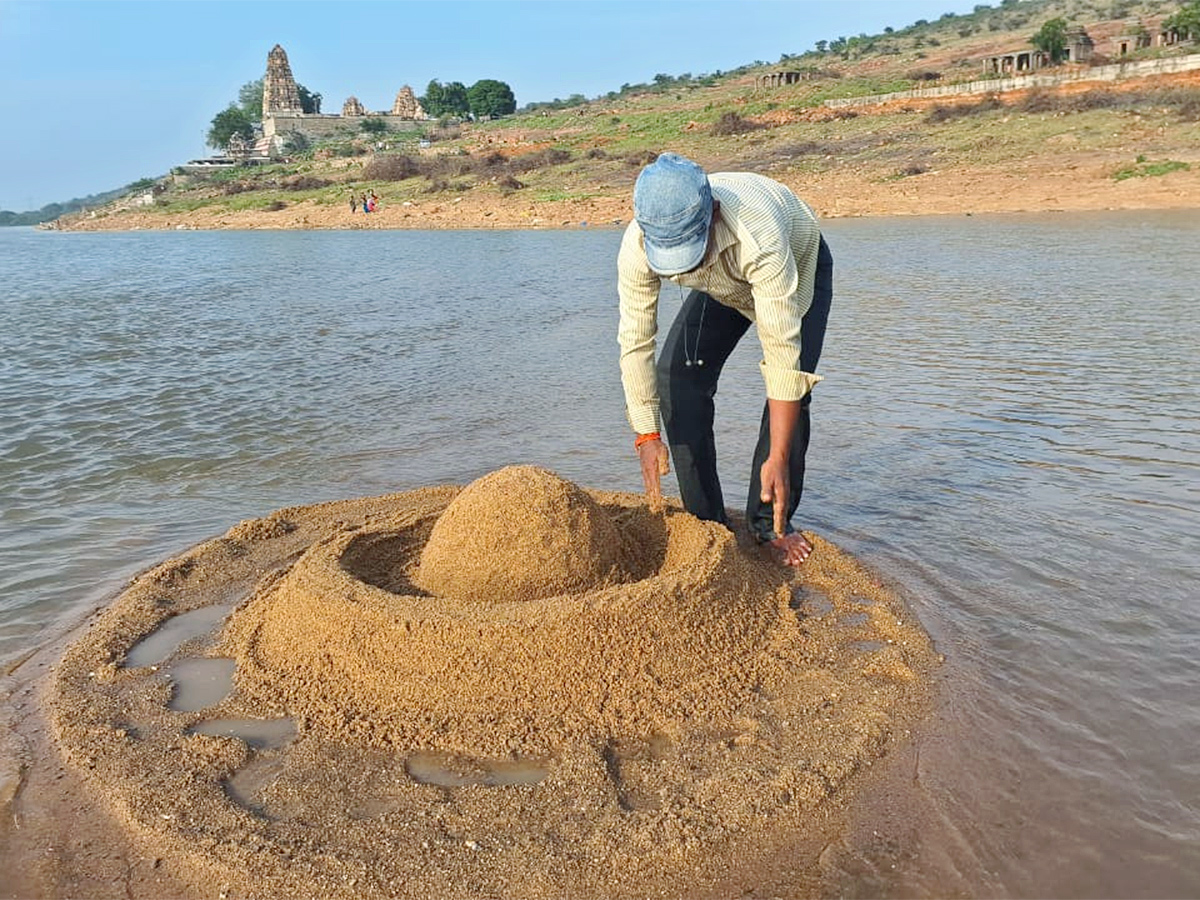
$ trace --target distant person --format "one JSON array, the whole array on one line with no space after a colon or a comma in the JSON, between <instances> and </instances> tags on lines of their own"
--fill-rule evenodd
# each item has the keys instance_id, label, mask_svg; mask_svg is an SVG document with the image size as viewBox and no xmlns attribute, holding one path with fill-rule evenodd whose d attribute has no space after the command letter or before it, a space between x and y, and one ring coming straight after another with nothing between
<instances>
[{"instance_id":1,"label":"distant person","mask_svg":"<svg viewBox=\"0 0 1200 900\"><path fill-rule=\"evenodd\" d=\"M349 198L350 210L352 214L356 213L358 208L356 196L352 192Z\"/></svg>"},{"instance_id":2,"label":"distant person","mask_svg":"<svg viewBox=\"0 0 1200 900\"><path fill-rule=\"evenodd\" d=\"M364 213L368 213L371 211L369 207L368 200L366 193L363 193L361 197L361 205Z\"/></svg>"},{"instance_id":3,"label":"distant person","mask_svg":"<svg viewBox=\"0 0 1200 900\"><path fill-rule=\"evenodd\" d=\"M378 207L379 199L373 190L370 195L369 201L370 205L370 211L375 212Z\"/></svg>"},{"instance_id":4,"label":"distant person","mask_svg":"<svg viewBox=\"0 0 1200 900\"><path fill-rule=\"evenodd\" d=\"M802 493L810 425L809 407L832 296L832 257L812 210L783 184L752 173L706 173L695 163L675 153L664 153L640 172L633 193L634 219L625 231L618 257L620 367L627 409L647 495L653 507L661 504L660 480L673 454L683 506L696 517L729 525L718 475L713 428L716 385L727 358L750 325L755 322L764 355L760 365L767 395L752 464L746 510L747 525L758 542L770 544L785 565L800 566L813 550L791 523ZM674 283L683 302L655 364L658 298L663 279Z\"/></svg>"}]
</instances>

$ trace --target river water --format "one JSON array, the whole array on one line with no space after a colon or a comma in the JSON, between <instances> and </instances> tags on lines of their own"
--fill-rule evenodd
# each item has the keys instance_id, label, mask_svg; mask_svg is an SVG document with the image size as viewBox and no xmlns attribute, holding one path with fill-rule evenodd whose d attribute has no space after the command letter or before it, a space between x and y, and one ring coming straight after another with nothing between
<instances>
[{"instance_id":1,"label":"river water","mask_svg":"<svg viewBox=\"0 0 1200 900\"><path fill-rule=\"evenodd\" d=\"M946 658L906 802L917 824L903 849L845 848L841 891L864 896L1200 896L1200 373L1199 265L1200 215L1193 212L849 220L824 223L836 262L836 294L816 393L806 497L796 520L856 554L902 591ZM536 463L593 488L639 489L616 365L615 232L302 232L63 234L0 228L0 666L59 635L139 570L246 519L286 506L469 480L508 463ZM718 395L718 442L727 499L741 499L762 400L753 332L731 358ZM664 316L679 305L664 293Z\"/></svg>"}]
</instances>

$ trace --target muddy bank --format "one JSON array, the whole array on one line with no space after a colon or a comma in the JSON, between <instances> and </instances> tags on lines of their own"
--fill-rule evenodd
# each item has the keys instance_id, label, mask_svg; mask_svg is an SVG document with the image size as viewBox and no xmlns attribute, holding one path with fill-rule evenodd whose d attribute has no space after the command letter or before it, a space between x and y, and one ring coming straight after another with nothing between
<instances>
[{"instance_id":1,"label":"muddy bank","mask_svg":"<svg viewBox=\"0 0 1200 900\"><path fill-rule=\"evenodd\" d=\"M727 532L674 510L652 517L635 496L580 491L555 507L527 472L508 515L515 534L580 527L588 516L595 540L565 585L553 570L564 555L501 539L489 553L463 553L462 568L483 571L491 600L422 576L423 560L437 558L434 526L463 490L449 487L287 510L244 524L138 577L68 650L46 690L54 743L68 764L59 771L27 772L39 790L17 801L45 809L57 781L74 782L73 805L121 827L76 832L71 844L96 849L90 864L64 850L45 856L36 876L46 896L71 894L96 869L106 859L129 863L110 895L150 896L157 882L195 894L310 896L692 896L776 878L793 893L820 894L820 850L870 763L892 751L922 714L936 654L897 598L852 560L814 534L817 551L797 578ZM772 875L755 867L783 849L805 865Z\"/></svg>"}]
</instances>

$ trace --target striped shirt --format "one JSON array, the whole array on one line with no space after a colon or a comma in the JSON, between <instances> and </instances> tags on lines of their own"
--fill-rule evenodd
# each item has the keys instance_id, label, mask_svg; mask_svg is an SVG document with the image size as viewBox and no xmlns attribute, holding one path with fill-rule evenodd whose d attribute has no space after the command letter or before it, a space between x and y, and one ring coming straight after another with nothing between
<instances>
[{"instance_id":1,"label":"striped shirt","mask_svg":"<svg viewBox=\"0 0 1200 900\"><path fill-rule=\"evenodd\" d=\"M625 231L618 257L620 367L628 420L637 434L660 431L659 399L655 368L658 295L662 279L709 294L713 299L740 312L756 324L763 355L760 365L768 399L801 400L822 377L801 371L801 321L812 303L820 233L813 211L782 184L763 176L749 173L713 173L709 177L712 192L719 205L705 257L698 269L676 276L659 276L648 265L640 227L634 219Z\"/></svg>"}]
</instances>

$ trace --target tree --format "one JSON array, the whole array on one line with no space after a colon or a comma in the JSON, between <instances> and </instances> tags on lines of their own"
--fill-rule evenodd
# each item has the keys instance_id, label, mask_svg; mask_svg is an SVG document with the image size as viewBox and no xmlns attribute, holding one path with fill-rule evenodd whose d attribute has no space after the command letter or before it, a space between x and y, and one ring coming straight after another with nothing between
<instances>
[{"instance_id":1,"label":"tree","mask_svg":"<svg viewBox=\"0 0 1200 900\"><path fill-rule=\"evenodd\" d=\"M260 78L245 84L238 90L238 104L252 121L261 121L263 100L263 79Z\"/></svg>"},{"instance_id":2,"label":"tree","mask_svg":"<svg viewBox=\"0 0 1200 900\"><path fill-rule=\"evenodd\" d=\"M227 108L216 115L212 121L210 129L207 135L207 145L216 149L225 149L233 136L237 135L248 141L253 140L254 136L254 122L250 119L245 110L235 104L231 103Z\"/></svg>"},{"instance_id":3,"label":"tree","mask_svg":"<svg viewBox=\"0 0 1200 900\"><path fill-rule=\"evenodd\" d=\"M444 114L443 108L444 100L444 88L438 80L433 79L428 83L425 93L418 97L418 101L428 115L435 118Z\"/></svg>"},{"instance_id":4,"label":"tree","mask_svg":"<svg viewBox=\"0 0 1200 900\"><path fill-rule=\"evenodd\" d=\"M1038 49L1047 54L1052 65L1062 61L1067 55L1067 43L1066 38L1067 24L1064 18L1058 17L1049 20L1044 23L1039 31L1030 38L1032 44Z\"/></svg>"},{"instance_id":5,"label":"tree","mask_svg":"<svg viewBox=\"0 0 1200 900\"><path fill-rule=\"evenodd\" d=\"M516 102L512 90L506 83L491 79L484 79L477 82L467 89L467 98L469 102L471 114L477 118L491 118L512 114L516 108Z\"/></svg>"},{"instance_id":6,"label":"tree","mask_svg":"<svg viewBox=\"0 0 1200 900\"><path fill-rule=\"evenodd\" d=\"M380 118L369 118L364 120L360 124L360 129L364 132L375 137L382 137L388 130L386 122Z\"/></svg>"},{"instance_id":7,"label":"tree","mask_svg":"<svg viewBox=\"0 0 1200 900\"><path fill-rule=\"evenodd\" d=\"M461 82L451 82L444 85L435 79L430 81L425 94L418 99L425 112L432 117L452 116L465 117L470 111L467 89Z\"/></svg>"},{"instance_id":8,"label":"tree","mask_svg":"<svg viewBox=\"0 0 1200 900\"><path fill-rule=\"evenodd\" d=\"M323 99L321 93L311 92L303 85L297 84L297 88L299 95L302 111L307 114L319 114L322 100Z\"/></svg>"},{"instance_id":9,"label":"tree","mask_svg":"<svg viewBox=\"0 0 1200 900\"><path fill-rule=\"evenodd\" d=\"M1162 25L1164 29L1175 31L1181 38L1193 37L1200 38L1200 0L1193 0L1179 9L1175 14L1163 21Z\"/></svg>"},{"instance_id":10,"label":"tree","mask_svg":"<svg viewBox=\"0 0 1200 900\"><path fill-rule=\"evenodd\" d=\"M252 122L260 122L262 118L263 92L263 79L260 78L242 85L238 92L238 105L246 114ZM297 88L303 113L319 114L322 97L320 93L312 92L303 85L297 83Z\"/></svg>"},{"instance_id":11,"label":"tree","mask_svg":"<svg viewBox=\"0 0 1200 900\"><path fill-rule=\"evenodd\" d=\"M470 113L470 105L467 88L462 82L455 81L448 83L445 87L444 101L447 106L447 112L453 115L464 118Z\"/></svg>"}]
</instances>

